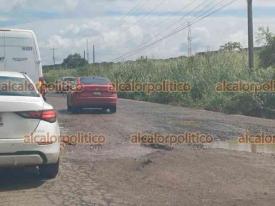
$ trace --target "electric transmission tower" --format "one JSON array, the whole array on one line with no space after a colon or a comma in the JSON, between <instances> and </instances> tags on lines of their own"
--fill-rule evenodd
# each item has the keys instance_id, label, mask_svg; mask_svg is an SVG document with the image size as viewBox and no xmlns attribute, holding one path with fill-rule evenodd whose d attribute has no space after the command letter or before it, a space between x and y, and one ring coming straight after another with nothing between
<instances>
[{"instance_id":1,"label":"electric transmission tower","mask_svg":"<svg viewBox=\"0 0 275 206\"><path fill-rule=\"evenodd\" d=\"M53 48L52 49L52 54L53 64L55 67L56 63L55 50L57 49Z\"/></svg>"},{"instance_id":2,"label":"electric transmission tower","mask_svg":"<svg viewBox=\"0 0 275 206\"><path fill-rule=\"evenodd\" d=\"M94 64L96 60L95 57L96 59L95 49L95 45L93 45L93 62Z\"/></svg>"},{"instance_id":3,"label":"electric transmission tower","mask_svg":"<svg viewBox=\"0 0 275 206\"><path fill-rule=\"evenodd\" d=\"M188 56L191 57L192 55L192 31L191 24L192 23L188 22L188 39L187 37L188 43Z\"/></svg>"},{"instance_id":4,"label":"electric transmission tower","mask_svg":"<svg viewBox=\"0 0 275 206\"><path fill-rule=\"evenodd\" d=\"M88 64L90 60L89 44L89 40L87 39L86 46L87 58Z\"/></svg>"}]
</instances>

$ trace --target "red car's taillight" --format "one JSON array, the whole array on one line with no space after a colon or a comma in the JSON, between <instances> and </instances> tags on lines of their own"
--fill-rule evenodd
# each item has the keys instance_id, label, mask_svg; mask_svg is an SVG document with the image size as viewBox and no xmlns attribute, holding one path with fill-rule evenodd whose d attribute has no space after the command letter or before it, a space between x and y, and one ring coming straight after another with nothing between
<instances>
[{"instance_id":1,"label":"red car's taillight","mask_svg":"<svg viewBox=\"0 0 275 206\"><path fill-rule=\"evenodd\" d=\"M113 85L109 85L108 88L108 93L113 94L113 95L117 93L116 89Z\"/></svg>"},{"instance_id":2,"label":"red car's taillight","mask_svg":"<svg viewBox=\"0 0 275 206\"><path fill-rule=\"evenodd\" d=\"M77 84L76 86L76 90L74 91L78 92L82 92L84 88L85 87L81 84Z\"/></svg>"},{"instance_id":3,"label":"red car's taillight","mask_svg":"<svg viewBox=\"0 0 275 206\"><path fill-rule=\"evenodd\" d=\"M57 115L55 110L45 110L43 111L33 111L21 112L17 112L18 115L24 118L29 119L38 119L52 123L56 122L57 118Z\"/></svg>"}]
</instances>

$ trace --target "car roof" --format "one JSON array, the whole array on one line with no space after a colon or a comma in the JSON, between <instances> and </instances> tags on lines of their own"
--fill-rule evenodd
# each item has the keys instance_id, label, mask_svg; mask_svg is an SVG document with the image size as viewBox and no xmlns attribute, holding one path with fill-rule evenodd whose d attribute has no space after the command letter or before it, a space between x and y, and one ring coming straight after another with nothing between
<instances>
[{"instance_id":1,"label":"car roof","mask_svg":"<svg viewBox=\"0 0 275 206\"><path fill-rule=\"evenodd\" d=\"M97 79L101 79L108 80L108 78L107 77L93 76L84 76L79 78L86 78Z\"/></svg>"},{"instance_id":2,"label":"car roof","mask_svg":"<svg viewBox=\"0 0 275 206\"><path fill-rule=\"evenodd\" d=\"M4 29L0 28L0 34L4 32L5 32L5 36L8 37L21 38L19 37L24 38L34 38L35 36L34 32L30 30L14 29Z\"/></svg>"},{"instance_id":3,"label":"car roof","mask_svg":"<svg viewBox=\"0 0 275 206\"><path fill-rule=\"evenodd\" d=\"M77 79L74 77L63 77L60 79Z\"/></svg>"},{"instance_id":4,"label":"car roof","mask_svg":"<svg viewBox=\"0 0 275 206\"><path fill-rule=\"evenodd\" d=\"M33 33L33 31L31 30L22 29L18 29L4 28L0 28L0 31L4 31L9 32L9 31L18 32L26 32Z\"/></svg>"},{"instance_id":5,"label":"car roof","mask_svg":"<svg viewBox=\"0 0 275 206\"><path fill-rule=\"evenodd\" d=\"M19 72L5 71L0 71L0 76L3 77L10 77L21 78L25 78L24 74L23 74Z\"/></svg>"}]
</instances>

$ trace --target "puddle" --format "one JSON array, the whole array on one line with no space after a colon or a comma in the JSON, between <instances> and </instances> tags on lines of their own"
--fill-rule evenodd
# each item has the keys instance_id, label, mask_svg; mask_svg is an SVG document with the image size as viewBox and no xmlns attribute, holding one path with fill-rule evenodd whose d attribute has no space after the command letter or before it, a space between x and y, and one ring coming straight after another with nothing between
<instances>
[{"instance_id":1,"label":"puddle","mask_svg":"<svg viewBox=\"0 0 275 206\"><path fill-rule=\"evenodd\" d=\"M205 145L205 148L214 149L223 149L237 151L241 151L255 153L260 153L275 154L275 144L262 145L250 144L239 144L237 140L235 141L217 141L211 144L209 144Z\"/></svg>"}]
</instances>

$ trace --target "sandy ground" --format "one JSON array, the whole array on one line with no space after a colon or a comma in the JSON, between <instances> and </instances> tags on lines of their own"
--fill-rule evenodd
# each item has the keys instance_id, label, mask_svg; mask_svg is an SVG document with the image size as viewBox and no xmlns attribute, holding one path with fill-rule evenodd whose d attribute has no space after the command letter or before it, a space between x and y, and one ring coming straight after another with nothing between
<instances>
[{"instance_id":1,"label":"sandy ground","mask_svg":"<svg viewBox=\"0 0 275 206\"><path fill-rule=\"evenodd\" d=\"M182 145L171 150L155 149L129 143L130 135L138 132L145 133L178 134L186 132L198 132L210 134L217 140L227 140L237 137L242 134L248 129L253 132L263 131L275 134L275 121L236 115L231 115L171 106L126 100L119 100L117 114L108 114L97 111L87 110L77 114L71 114L66 111L66 99L61 95L48 97L49 102L55 106L59 113L59 121L62 127L62 134L73 134L77 132L91 132L95 134L103 134L108 142L101 148L96 148L89 145L76 145L66 146L62 153L61 171L56 179L48 181L40 180L36 170L28 169L1 171L0 186L0 205L54 205L86 205L103 206L113 205L160 206L165 205L169 206L216 205L226 206L241 205L275 205L275 166L275 156L271 154L265 154L233 151L220 149L206 149L199 145L194 146Z\"/></svg>"}]
</instances>

